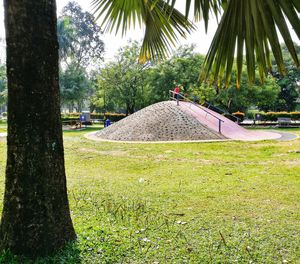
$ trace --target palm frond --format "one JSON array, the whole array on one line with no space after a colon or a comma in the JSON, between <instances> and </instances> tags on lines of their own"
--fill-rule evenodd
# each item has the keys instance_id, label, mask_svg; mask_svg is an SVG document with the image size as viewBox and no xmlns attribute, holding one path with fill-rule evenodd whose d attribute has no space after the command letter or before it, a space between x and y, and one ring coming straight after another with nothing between
<instances>
[{"instance_id":1,"label":"palm frond","mask_svg":"<svg viewBox=\"0 0 300 264\"><path fill-rule=\"evenodd\" d=\"M107 30L111 31L115 29L117 33L120 29L124 35L129 28L135 27L138 21L138 25L145 24L145 33L140 56L140 60L143 62L151 58L164 58L169 54L171 46L175 44L178 40L178 35L186 37L186 34L191 32L195 27L186 17L167 2L162 0L150 0L146 1L142 0L95 0L91 3L94 7L94 11L97 15L97 19L101 17L102 21L102 26Z\"/></svg>"},{"instance_id":2,"label":"palm frond","mask_svg":"<svg viewBox=\"0 0 300 264\"><path fill-rule=\"evenodd\" d=\"M237 69L238 73L237 84L239 88L241 78L243 58L245 52L246 57L248 77L251 83L255 78L255 70L257 65L261 81L263 81L265 77L271 69L269 45L274 55L280 73L284 75L285 71L278 34L279 31L295 63L299 68L299 62L291 36L286 22L285 17L289 20L297 35L300 36L300 21L296 10L299 10L299 1L275 0L230 0L225 10L218 28L213 40L205 61L204 69L201 75L202 79L209 79L211 75L217 84L222 80L228 85L233 64L233 60L236 54ZM237 51L234 50L237 44Z\"/></svg>"},{"instance_id":3,"label":"palm frond","mask_svg":"<svg viewBox=\"0 0 300 264\"><path fill-rule=\"evenodd\" d=\"M210 18L210 14L213 13L217 19L219 15L220 15L222 10L226 7L228 0L186 0L185 15L187 17L189 16L192 4L193 4L194 13L194 17L195 21L199 21L199 20L203 19L205 26L206 31L207 31L208 23ZM171 6L174 7L175 3L179 1L173 0L172 1ZM167 0L168 5L171 1L172 0Z\"/></svg>"},{"instance_id":4,"label":"palm frond","mask_svg":"<svg viewBox=\"0 0 300 264\"><path fill-rule=\"evenodd\" d=\"M211 12L212 13L214 14L217 19L220 14L224 7L225 8L227 4L227 0L194 0L194 17L196 21L203 19L205 26L206 32L207 30ZM186 0L186 17L188 14L190 9L191 1L192 0L188 0L187 2Z\"/></svg>"},{"instance_id":5,"label":"palm frond","mask_svg":"<svg viewBox=\"0 0 300 264\"><path fill-rule=\"evenodd\" d=\"M175 46L176 42L178 42L178 35L179 35L185 38L187 33L190 33L194 28L193 24L186 19L184 15L170 5L162 1L157 1L156 5L152 8L151 12L148 8L145 21L146 24L144 40L142 46L140 60L143 62L155 56L160 59L164 58L165 56L169 54L171 46Z\"/></svg>"}]
</instances>

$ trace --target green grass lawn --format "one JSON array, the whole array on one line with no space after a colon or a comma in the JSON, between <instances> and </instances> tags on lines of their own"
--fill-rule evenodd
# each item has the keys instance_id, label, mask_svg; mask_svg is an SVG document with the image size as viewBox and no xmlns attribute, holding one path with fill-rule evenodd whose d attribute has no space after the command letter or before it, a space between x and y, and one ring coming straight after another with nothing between
<instances>
[{"instance_id":1,"label":"green grass lawn","mask_svg":"<svg viewBox=\"0 0 300 264\"><path fill-rule=\"evenodd\" d=\"M3 122L0 121L0 133L8 132L7 131L7 124Z\"/></svg>"},{"instance_id":2,"label":"green grass lawn","mask_svg":"<svg viewBox=\"0 0 300 264\"><path fill-rule=\"evenodd\" d=\"M69 131L64 133L65 155L69 197L72 217L78 237L77 243L70 244L67 249L52 257L38 260L33 263L300 263L300 139L284 142L273 141L166 144L133 144L94 142L82 137L87 131L74 132ZM0 142L0 171L1 175L0 192L3 197L6 146L4 141ZM30 263L25 260L12 257L8 253L0 255L0 262L20 263ZM289 130L300 135L300 129Z\"/></svg>"}]
</instances>

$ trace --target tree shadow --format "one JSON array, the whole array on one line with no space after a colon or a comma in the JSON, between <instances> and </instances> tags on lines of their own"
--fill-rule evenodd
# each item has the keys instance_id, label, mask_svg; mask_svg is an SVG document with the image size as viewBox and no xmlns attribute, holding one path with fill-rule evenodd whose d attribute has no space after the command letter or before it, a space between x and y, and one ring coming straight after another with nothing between
<instances>
[{"instance_id":1,"label":"tree shadow","mask_svg":"<svg viewBox=\"0 0 300 264\"><path fill-rule=\"evenodd\" d=\"M55 263L66 264L81 264L80 250L78 246L78 242L74 241L67 244L66 247L48 256L43 257L39 257L35 259L30 259L26 257L21 256L17 256L13 254L9 251L1 251L0 254L0 263L7 264L21 264L19 263L26 264L51 264Z\"/></svg>"}]
</instances>

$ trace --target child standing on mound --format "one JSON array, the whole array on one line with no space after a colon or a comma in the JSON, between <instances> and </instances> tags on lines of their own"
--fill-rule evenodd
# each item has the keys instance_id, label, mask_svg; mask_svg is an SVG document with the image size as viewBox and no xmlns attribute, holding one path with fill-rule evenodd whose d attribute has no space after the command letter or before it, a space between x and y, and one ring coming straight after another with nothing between
<instances>
[{"instance_id":1,"label":"child standing on mound","mask_svg":"<svg viewBox=\"0 0 300 264\"><path fill-rule=\"evenodd\" d=\"M174 89L173 93L173 97L176 99L177 103L178 106L179 104L179 99L180 87L177 85Z\"/></svg>"}]
</instances>

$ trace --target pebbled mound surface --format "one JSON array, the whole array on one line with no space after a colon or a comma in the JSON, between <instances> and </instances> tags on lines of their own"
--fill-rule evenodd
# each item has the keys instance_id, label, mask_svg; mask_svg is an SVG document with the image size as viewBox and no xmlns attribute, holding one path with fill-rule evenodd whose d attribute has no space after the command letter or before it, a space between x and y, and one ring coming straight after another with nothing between
<instances>
[{"instance_id":1,"label":"pebbled mound surface","mask_svg":"<svg viewBox=\"0 0 300 264\"><path fill-rule=\"evenodd\" d=\"M101 139L121 141L175 141L198 140L213 140L224 139L225 137L203 125L197 119L181 110L176 104L176 102L170 101L166 101L151 105L127 117L96 133L96 136Z\"/></svg>"}]
</instances>

